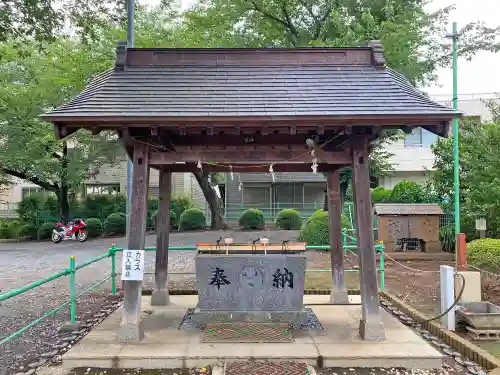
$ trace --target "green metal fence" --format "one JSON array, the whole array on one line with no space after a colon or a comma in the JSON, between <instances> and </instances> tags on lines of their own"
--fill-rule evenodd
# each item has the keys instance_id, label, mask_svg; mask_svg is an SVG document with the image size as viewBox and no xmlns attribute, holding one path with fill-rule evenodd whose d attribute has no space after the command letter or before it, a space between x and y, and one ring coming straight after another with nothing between
<instances>
[{"instance_id":1,"label":"green metal fence","mask_svg":"<svg viewBox=\"0 0 500 375\"><path fill-rule=\"evenodd\" d=\"M63 277L69 276L69 292L68 301L50 310L42 316L9 335L0 338L0 346L18 337L32 327L62 310L69 307L70 322L75 323L77 319L77 302L78 298L92 291L107 281L111 280L111 294L117 294L117 277L120 273L116 270L116 255L124 250L113 245L106 253L77 265L75 256L69 257L69 264L68 268L47 277L35 281L23 287L0 294L0 302L3 302ZM95 263L110 258L111 260L111 269L109 275L93 284L81 292L77 294L76 289L76 272ZM379 243L375 245L375 251L380 254L378 271L380 275L380 288L383 292L385 284L384 245ZM343 243L344 251L355 253L356 247L355 242L355 238L343 232ZM174 246L169 248L169 251L192 251L196 250L196 246ZM329 246L321 245L323 246L306 246L306 249L328 250ZM331 272L331 269L307 269L306 272ZM148 247L144 250L153 252L156 251L156 247ZM356 269L349 269L344 272L360 272Z\"/></svg>"}]
</instances>

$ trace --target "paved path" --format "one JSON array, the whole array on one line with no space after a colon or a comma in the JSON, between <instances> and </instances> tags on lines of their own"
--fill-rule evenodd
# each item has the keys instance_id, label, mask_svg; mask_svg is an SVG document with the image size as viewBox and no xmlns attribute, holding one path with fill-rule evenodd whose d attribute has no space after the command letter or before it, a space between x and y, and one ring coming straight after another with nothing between
<instances>
[{"instance_id":1,"label":"paved path","mask_svg":"<svg viewBox=\"0 0 500 375\"><path fill-rule=\"evenodd\" d=\"M3 292L24 286L36 280L53 274L67 267L70 255L75 255L78 263L91 259L106 252L113 242L121 248L125 245L125 238L105 238L81 243L67 241L56 244L47 242L0 243L0 290ZM0 339L38 318L51 309L67 301L69 280L64 277L22 295L0 303ZM0 346L0 375L12 366L30 356L36 356L41 347L50 340L58 326L69 317L66 309L61 311L53 318L27 331L21 338ZM198 242L213 242L221 237L232 237L237 242L250 242L260 236L265 236L272 242L280 242L286 239L295 239L298 231L270 231L250 232L234 231L218 232L204 231L173 233L171 237L171 246L181 246L194 245ZM79 292L110 274L110 260L103 260L78 271L76 279ZM194 272L194 251L178 251L169 253L169 272ZM79 305L79 311L91 310L100 304L107 288L110 289L110 283L106 283L95 293L81 298ZM193 275L170 277L177 287L194 288ZM154 253L150 252L146 258L146 272L152 272L154 264ZM149 235L146 239L146 246L155 246L157 236ZM145 287L152 287L153 276L146 276ZM120 256L117 264L120 268Z\"/></svg>"}]
</instances>

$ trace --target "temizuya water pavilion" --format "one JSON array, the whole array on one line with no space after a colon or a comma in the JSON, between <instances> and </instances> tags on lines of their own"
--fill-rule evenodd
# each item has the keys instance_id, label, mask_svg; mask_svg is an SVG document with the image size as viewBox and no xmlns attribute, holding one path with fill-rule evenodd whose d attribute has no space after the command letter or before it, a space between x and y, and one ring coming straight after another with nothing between
<instances>
[{"instance_id":1,"label":"temizuya water pavilion","mask_svg":"<svg viewBox=\"0 0 500 375\"><path fill-rule=\"evenodd\" d=\"M364 47L353 48L241 49L162 49L128 48L122 42L118 45L115 66L94 79L83 92L70 102L42 116L54 124L58 137L66 137L81 128L97 133L103 130L116 130L133 162L133 180L128 249L144 249L145 238L149 167L160 169L160 215L156 255L155 288L152 298L152 305L168 304L167 283L171 173L199 171L200 164L204 171L231 172L261 171L268 174L271 163L275 172L309 172L314 163L318 172L326 172L330 223L333 285L331 303L347 303L347 294L344 286L343 251L340 239L341 198L339 186L339 169L348 166L353 168L362 303L359 333L364 340L381 341L385 336L380 316L369 182L369 146L384 129L402 129L407 132L418 125L440 136L447 137L449 122L458 114L451 109L434 102L414 87L400 74L386 67L380 43L375 41ZM119 340L140 341L141 281L125 281L123 315ZM311 139L315 145L315 161L311 155Z\"/></svg>"}]
</instances>

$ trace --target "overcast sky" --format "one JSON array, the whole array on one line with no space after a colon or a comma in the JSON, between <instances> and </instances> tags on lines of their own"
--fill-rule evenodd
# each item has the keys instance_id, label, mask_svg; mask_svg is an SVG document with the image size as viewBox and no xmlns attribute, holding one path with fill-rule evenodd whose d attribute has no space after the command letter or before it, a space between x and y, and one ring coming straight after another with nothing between
<instances>
[{"instance_id":1,"label":"overcast sky","mask_svg":"<svg viewBox=\"0 0 500 375\"><path fill-rule=\"evenodd\" d=\"M479 54L470 62L459 58L458 65L458 89L461 94L474 94L500 92L500 53L496 54L488 53L484 52ZM500 25L500 19L497 14L500 9L499 0L433 0L429 7L429 11L433 11L454 4L456 5L456 10L451 13L450 22L456 21L458 25L458 30L463 25L469 22L476 21L483 21L490 27L496 27ZM437 84L431 87L425 88L428 93L434 95L451 95L452 89L452 73L451 69L441 69L438 73L439 78ZM187 8L196 1L194 0L177 0L182 3L182 7ZM146 3L155 4L159 3L159 0L145 0ZM450 25L443 25L443 29L451 32L451 22Z\"/></svg>"}]
</instances>

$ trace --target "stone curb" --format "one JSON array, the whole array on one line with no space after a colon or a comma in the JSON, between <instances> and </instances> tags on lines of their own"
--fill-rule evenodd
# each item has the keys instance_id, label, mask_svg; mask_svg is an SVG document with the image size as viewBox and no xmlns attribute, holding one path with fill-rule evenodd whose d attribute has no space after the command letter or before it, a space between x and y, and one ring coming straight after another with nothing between
<instances>
[{"instance_id":1,"label":"stone curb","mask_svg":"<svg viewBox=\"0 0 500 375\"><path fill-rule=\"evenodd\" d=\"M169 289L169 295L198 295L198 291L191 289ZM304 295L331 295L331 289L304 289ZM347 289L348 295L360 295L360 289ZM154 290L149 288L142 290L142 295L146 296L150 296Z\"/></svg>"},{"instance_id":2,"label":"stone curb","mask_svg":"<svg viewBox=\"0 0 500 375\"><path fill-rule=\"evenodd\" d=\"M420 312L414 308L408 305L395 296L387 292L381 292L382 295L391 303L407 315L416 321L421 323L422 327L442 340L447 344L464 356L477 363L482 367L488 370L492 370L496 368L500 367L500 360L490 354L490 353L451 331L442 328L437 322L434 321L422 322L432 317Z\"/></svg>"}]
</instances>

